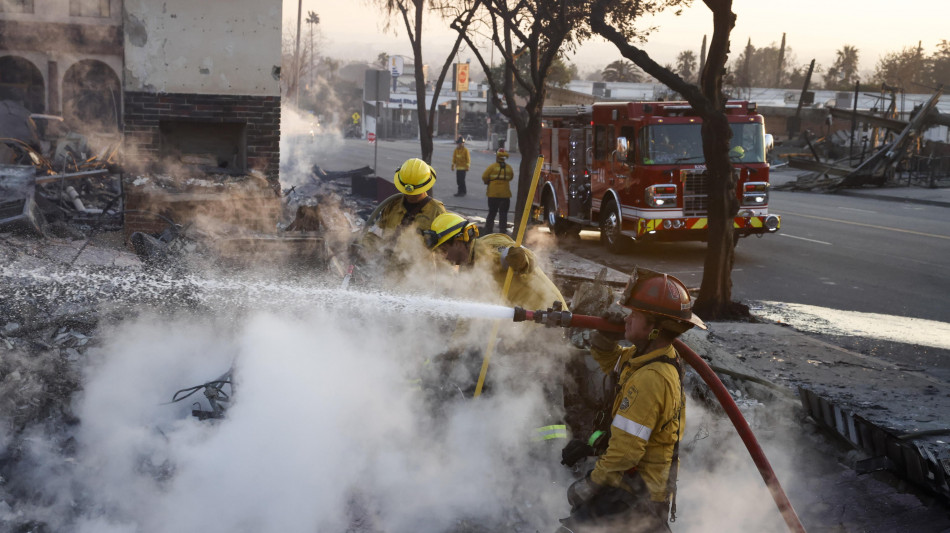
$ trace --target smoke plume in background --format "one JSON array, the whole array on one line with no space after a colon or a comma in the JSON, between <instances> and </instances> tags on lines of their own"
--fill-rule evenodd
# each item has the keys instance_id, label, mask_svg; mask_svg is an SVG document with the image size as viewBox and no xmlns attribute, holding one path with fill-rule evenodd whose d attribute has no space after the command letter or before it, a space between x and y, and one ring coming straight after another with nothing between
<instances>
[{"instance_id":1,"label":"smoke plume in background","mask_svg":"<svg viewBox=\"0 0 950 533\"><path fill-rule=\"evenodd\" d=\"M310 113L296 108L290 104L282 104L281 109L280 177L281 187L285 190L295 185L309 184L313 179L312 166L327 158L328 154L341 149L343 145L343 138L335 119L331 119L324 123Z\"/></svg>"}]
</instances>

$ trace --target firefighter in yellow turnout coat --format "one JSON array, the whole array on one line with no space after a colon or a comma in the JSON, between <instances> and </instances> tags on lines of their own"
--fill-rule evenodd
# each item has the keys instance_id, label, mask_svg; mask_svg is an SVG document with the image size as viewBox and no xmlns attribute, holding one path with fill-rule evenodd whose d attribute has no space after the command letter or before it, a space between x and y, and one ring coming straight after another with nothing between
<instances>
[{"instance_id":1,"label":"firefighter in yellow turnout coat","mask_svg":"<svg viewBox=\"0 0 950 533\"><path fill-rule=\"evenodd\" d=\"M625 321L625 338L635 345L621 349L613 338L598 332L591 336L591 354L605 373L612 374L616 378L615 396L609 415L609 438L592 471L568 489L568 499L572 506L572 516L561 522L572 532L586 524L639 523L647 531L668 530L667 526L672 498L678 466L678 443L685 428L685 397L682 386L683 363L672 345L674 339L695 325L705 329L705 324L691 312L691 301L685 286L675 277L643 269L635 269L619 303L631 310ZM580 446L594 446L599 445L591 442Z\"/></svg>"},{"instance_id":2,"label":"firefighter in yellow turnout coat","mask_svg":"<svg viewBox=\"0 0 950 533\"><path fill-rule=\"evenodd\" d=\"M557 301L567 308L565 299L554 284L537 265L537 259L531 251L519 246L508 235L494 234L478 237L477 226L456 213L446 213L435 218L429 232L424 232L427 246L431 249L442 253L449 262L456 265L470 266L490 272L500 294L510 265L514 273L506 300L509 304L531 309L546 309Z\"/></svg>"},{"instance_id":3,"label":"firefighter in yellow turnout coat","mask_svg":"<svg viewBox=\"0 0 950 533\"><path fill-rule=\"evenodd\" d=\"M496 162L487 167L482 176L483 182L487 185L488 211L485 229L486 235L494 232L494 220L497 214L499 221L499 233L507 233L507 217L510 206L511 193L510 184L514 176L513 169L507 162L508 152L500 148L496 153Z\"/></svg>"},{"instance_id":4,"label":"firefighter in yellow turnout coat","mask_svg":"<svg viewBox=\"0 0 950 533\"><path fill-rule=\"evenodd\" d=\"M394 174L394 183L400 194L394 195L382 202L367 220L368 227L364 236L362 244L378 251L386 241L393 241L403 229L412 228L412 233L418 235L421 231L429 229L433 220L445 211L444 204L427 194L436 182L436 171L421 159L412 158L406 161Z\"/></svg>"},{"instance_id":5,"label":"firefighter in yellow turnout coat","mask_svg":"<svg viewBox=\"0 0 950 533\"><path fill-rule=\"evenodd\" d=\"M464 140L461 136L456 140L457 147L453 152L451 169L456 171L457 183L457 191L454 196L459 197L467 195L466 181L465 181L467 172L471 165L470 151L465 146Z\"/></svg>"}]
</instances>

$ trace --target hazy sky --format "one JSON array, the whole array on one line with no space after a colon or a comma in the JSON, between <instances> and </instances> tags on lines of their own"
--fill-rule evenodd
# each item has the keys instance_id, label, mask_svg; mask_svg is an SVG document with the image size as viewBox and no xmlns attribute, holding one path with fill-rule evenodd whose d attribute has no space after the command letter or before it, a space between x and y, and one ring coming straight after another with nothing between
<instances>
[{"instance_id":1,"label":"hazy sky","mask_svg":"<svg viewBox=\"0 0 950 533\"><path fill-rule=\"evenodd\" d=\"M849 43L859 49L861 72L870 74L882 55L922 41L925 53L932 53L941 39L950 39L946 23L950 10L948 0L908 0L901 2L886 0L800 0L793 2L778 2L774 0L734 0L733 10L738 16L732 35L732 50L730 60L738 56L748 39L757 47L780 43L784 31L797 64L806 64L814 57L819 65L828 66L833 62L836 50ZM309 10L320 15L324 54L335 58L372 60L380 53L412 55L405 32L384 31L385 21L379 9L369 0L302 0L304 19ZM672 63L680 51L691 48L698 56L704 34L712 35L712 22L709 10L698 0L679 17L670 14L658 17L654 25L659 26L644 49L661 63ZM621 57L613 46L600 39L582 45L571 61L577 64L582 74L593 69L598 69ZM424 40L430 44L423 53L426 63L441 62L448 51L454 34L438 18L431 18L425 30ZM296 24L298 1L282 0L284 24ZM474 56L463 52L460 59L470 58L475 62Z\"/></svg>"}]
</instances>

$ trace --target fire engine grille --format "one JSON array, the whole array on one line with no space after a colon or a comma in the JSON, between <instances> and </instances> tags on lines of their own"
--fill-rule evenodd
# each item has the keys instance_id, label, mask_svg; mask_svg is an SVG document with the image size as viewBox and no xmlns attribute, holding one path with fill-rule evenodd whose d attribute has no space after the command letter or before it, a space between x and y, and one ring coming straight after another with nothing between
<instances>
[{"instance_id":1,"label":"fire engine grille","mask_svg":"<svg viewBox=\"0 0 950 533\"><path fill-rule=\"evenodd\" d=\"M684 216L706 216L708 208L708 186L707 173L704 171L685 171L683 178L683 206Z\"/></svg>"},{"instance_id":2,"label":"fire engine grille","mask_svg":"<svg viewBox=\"0 0 950 533\"><path fill-rule=\"evenodd\" d=\"M684 216L707 216L708 212L708 197L709 193L708 178L708 173L704 170L687 170L681 174L683 182L683 204ZM734 169L734 177L738 183L739 169Z\"/></svg>"}]
</instances>

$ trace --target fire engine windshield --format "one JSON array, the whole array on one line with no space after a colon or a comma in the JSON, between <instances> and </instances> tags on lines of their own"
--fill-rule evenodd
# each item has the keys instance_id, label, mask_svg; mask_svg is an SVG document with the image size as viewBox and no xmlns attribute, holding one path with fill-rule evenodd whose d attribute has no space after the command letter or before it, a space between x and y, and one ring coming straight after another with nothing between
<instances>
[{"instance_id":1,"label":"fire engine windshield","mask_svg":"<svg viewBox=\"0 0 950 533\"><path fill-rule=\"evenodd\" d=\"M656 124L645 127L640 138L641 163L645 165L662 165L692 163L703 163L705 159L703 154L701 132L701 124ZM730 159L735 163L765 163L764 126L758 123L731 123L733 136L730 145Z\"/></svg>"}]
</instances>

